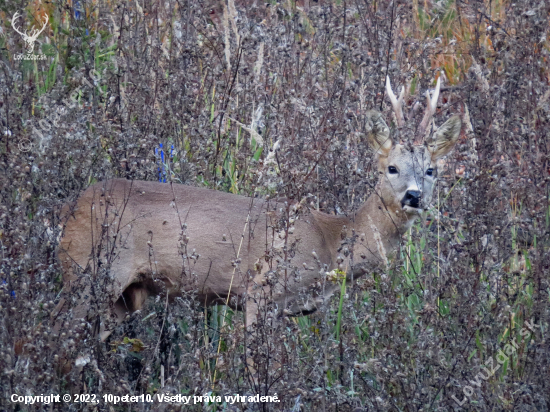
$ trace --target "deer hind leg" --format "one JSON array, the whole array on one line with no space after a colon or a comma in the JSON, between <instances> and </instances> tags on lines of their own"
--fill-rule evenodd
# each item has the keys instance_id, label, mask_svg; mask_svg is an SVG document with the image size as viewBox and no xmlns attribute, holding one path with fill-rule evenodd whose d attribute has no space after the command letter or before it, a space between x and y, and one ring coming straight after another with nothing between
<instances>
[{"instance_id":1,"label":"deer hind leg","mask_svg":"<svg viewBox=\"0 0 550 412\"><path fill-rule=\"evenodd\" d=\"M116 317L116 326L120 325L126 317L127 314L130 314L142 308L143 304L149 295L147 288L141 283L135 283L128 286L114 304L113 312ZM100 333L100 337L101 341L105 341L112 332L112 329L106 330L102 324L102 329Z\"/></svg>"},{"instance_id":2,"label":"deer hind leg","mask_svg":"<svg viewBox=\"0 0 550 412\"><path fill-rule=\"evenodd\" d=\"M253 330L256 324L258 324L258 317L265 317L267 308L270 301L271 290L270 286L262 286L262 282L255 279L248 288L247 293L245 310L246 316L245 320L247 330Z\"/></svg>"}]
</instances>

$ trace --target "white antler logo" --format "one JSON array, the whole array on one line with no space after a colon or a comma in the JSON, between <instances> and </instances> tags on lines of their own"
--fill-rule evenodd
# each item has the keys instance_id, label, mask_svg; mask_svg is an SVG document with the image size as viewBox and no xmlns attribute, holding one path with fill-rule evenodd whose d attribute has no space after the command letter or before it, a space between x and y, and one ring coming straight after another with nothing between
<instances>
[{"instance_id":1,"label":"white antler logo","mask_svg":"<svg viewBox=\"0 0 550 412\"><path fill-rule=\"evenodd\" d=\"M46 27L48 23L48 15L45 16L44 23L43 27L39 30L33 26L29 35L27 32L22 32L16 28L15 21L21 16L17 11L13 16L11 23L14 30L22 36L25 42L25 48L28 54L33 52L34 48L34 44L38 37Z\"/></svg>"}]
</instances>

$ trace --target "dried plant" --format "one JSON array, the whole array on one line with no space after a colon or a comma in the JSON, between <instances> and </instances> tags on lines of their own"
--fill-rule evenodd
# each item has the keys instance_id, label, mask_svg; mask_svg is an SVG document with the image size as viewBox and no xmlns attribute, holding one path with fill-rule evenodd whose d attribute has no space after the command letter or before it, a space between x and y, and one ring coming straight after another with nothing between
<instances>
[{"instance_id":1,"label":"dried plant","mask_svg":"<svg viewBox=\"0 0 550 412\"><path fill-rule=\"evenodd\" d=\"M149 0L123 3L56 0L48 3L1 2L0 51L0 410L42 410L47 406L13 403L9 396L54 393L228 395L278 395L280 403L162 405L167 410L310 410L315 411L548 410L550 377L548 364L550 208L549 199L549 6L545 1L308 2L246 2L241 0L185 2ZM212 188L251 197L282 198L335 215L352 215L374 190L378 177L374 153L365 140L368 110L382 111L394 136L406 144L417 138L428 93L440 78L439 101L425 130L434 133L452 113L461 113L464 125L456 150L444 160L432 203L424 219L409 230L386 268L351 284L335 272L331 274L338 287L337 295L312 316L277 318L276 308L267 306L256 335L245 334L243 314L223 306L206 308L191 290L171 303L162 291L129 317L102 343L94 338L99 324L76 321L78 314L70 310L60 315L66 323L57 330L52 315L61 298L76 306L78 295L65 293L57 251L66 209L90 184L113 178L171 182ZM115 300L110 267L119 246L98 258L102 263L78 276L80 291L89 295L88 318L108 317ZM45 60L19 60L26 43L10 26L16 11L20 30L41 26L47 13L50 26L36 38L33 54L45 54ZM134 406L104 403L55 405L53 409L126 410ZM392 102L386 92L386 77L395 91L405 90L402 100L394 96L407 122L391 121ZM159 410L159 402L139 405L144 410ZM105 231L102 245L113 245ZM281 219L281 229L289 230L289 222Z\"/></svg>"}]
</instances>

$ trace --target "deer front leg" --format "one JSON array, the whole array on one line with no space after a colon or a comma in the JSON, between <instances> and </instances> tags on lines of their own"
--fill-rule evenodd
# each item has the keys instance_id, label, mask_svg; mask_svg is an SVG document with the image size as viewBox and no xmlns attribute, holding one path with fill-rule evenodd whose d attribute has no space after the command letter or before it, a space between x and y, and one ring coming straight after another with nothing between
<instances>
[{"instance_id":1,"label":"deer front leg","mask_svg":"<svg viewBox=\"0 0 550 412\"><path fill-rule=\"evenodd\" d=\"M270 305L272 297L272 290L270 286L265 284L260 276L257 276L248 288L246 299L245 315L246 335L246 366L247 370L254 381L254 385L258 385L261 380L261 376L267 376L268 371L279 369L281 365L271 359L264 357L266 352L263 346L273 344L272 338L274 334L273 333L277 326L276 314L270 316Z\"/></svg>"},{"instance_id":2,"label":"deer front leg","mask_svg":"<svg viewBox=\"0 0 550 412\"><path fill-rule=\"evenodd\" d=\"M254 282L248 289L247 293L245 315L246 313L245 322L247 331L251 331L258 322L258 317L266 312L270 290L269 286L261 286Z\"/></svg>"}]
</instances>

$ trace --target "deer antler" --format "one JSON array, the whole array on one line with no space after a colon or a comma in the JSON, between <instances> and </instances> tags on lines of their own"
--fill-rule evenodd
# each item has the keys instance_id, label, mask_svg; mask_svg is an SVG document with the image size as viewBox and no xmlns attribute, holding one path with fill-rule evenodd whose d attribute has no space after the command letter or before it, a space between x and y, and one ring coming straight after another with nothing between
<instances>
[{"instance_id":1,"label":"deer antler","mask_svg":"<svg viewBox=\"0 0 550 412\"><path fill-rule=\"evenodd\" d=\"M405 92L405 88L403 85L398 98L397 99L392 89L389 76L387 76L386 83L386 91L388 96L390 100L395 114L398 127L402 127L404 124L404 118L402 108Z\"/></svg>"},{"instance_id":2,"label":"deer antler","mask_svg":"<svg viewBox=\"0 0 550 412\"><path fill-rule=\"evenodd\" d=\"M437 80L436 86L432 97L430 99L430 95L429 91L426 91L427 105L425 113L422 121L419 127L416 144L421 138L423 141L428 126L435 112L437 105L440 89L440 82L441 76Z\"/></svg>"},{"instance_id":3,"label":"deer antler","mask_svg":"<svg viewBox=\"0 0 550 412\"><path fill-rule=\"evenodd\" d=\"M13 17L11 23L14 30L22 36L26 44L27 51L31 53L34 47L34 43L38 37L46 27L48 23L48 17L46 14L43 27L39 31L33 25L30 36L26 31L22 32L17 29L15 22L21 16L17 11Z\"/></svg>"},{"instance_id":4,"label":"deer antler","mask_svg":"<svg viewBox=\"0 0 550 412\"><path fill-rule=\"evenodd\" d=\"M11 23L12 26L14 30L25 38L28 37L26 33L27 32L23 33L20 31L19 31L15 25L15 21L20 17L21 17L17 11L13 16Z\"/></svg>"},{"instance_id":5,"label":"deer antler","mask_svg":"<svg viewBox=\"0 0 550 412\"><path fill-rule=\"evenodd\" d=\"M29 36L31 40L35 41L38 37L46 27L48 23L48 17L46 14L43 27L39 30L34 28L34 25L32 29L32 34Z\"/></svg>"}]
</instances>

